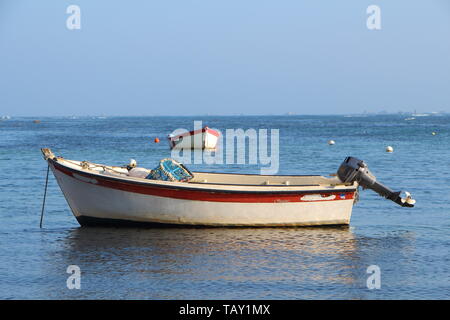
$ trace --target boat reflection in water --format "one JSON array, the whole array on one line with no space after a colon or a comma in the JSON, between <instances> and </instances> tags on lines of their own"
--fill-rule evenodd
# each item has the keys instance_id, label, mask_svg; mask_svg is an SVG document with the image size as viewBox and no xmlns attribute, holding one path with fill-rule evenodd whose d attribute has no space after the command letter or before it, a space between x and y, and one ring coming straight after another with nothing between
<instances>
[{"instance_id":1,"label":"boat reflection in water","mask_svg":"<svg viewBox=\"0 0 450 320\"><path fill-rule=\"evenodd\" d=\"M83 272L82 291L91 298L210 299L232 299L325 298L362 298L361 294L356 292L349 297L346 291L365 287L367 263L358 251L358 242L350 228L265 228L261 229L223 228L120 229L102 228L79 228L72 230L64 241L63 264L78 264Z\"/></svg>"}]
</instances>

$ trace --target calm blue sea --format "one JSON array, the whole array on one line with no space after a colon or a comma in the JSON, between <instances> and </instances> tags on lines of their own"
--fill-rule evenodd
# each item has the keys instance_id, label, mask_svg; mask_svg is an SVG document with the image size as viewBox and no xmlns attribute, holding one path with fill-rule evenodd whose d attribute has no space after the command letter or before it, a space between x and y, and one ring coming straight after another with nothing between
<instances>
[{"instance_id":1,"label":"calm blue sea","mask_svg":"<svg viewBox=\"0 0 450 320\"><path fill-rule=\"evenodd\" d=\"M450 299L450 116L417 117L410 122L400 115L379 115L375 116L276 116L120 117L40 118L41 124L32 123L33 118L14 118L0 122L0 299L308 299ZM416 208L402 208L370 191L361 191L360 202L355 205L350 228L345 228L143 229L80 228L72 214L54 178L50 176L43 229L39 229L39 220L45 180L46 165L41 156L40 147L51 147L55 154L74 159L121 165L133 158L142 166L155 167L159 159L171 156L165 136L176 128L193 129L193 120L202 120L204 125L224 130L230 128L280 129L280 174L329 174L334 172L346 156L351 155L365 160L377 178L391 188L409 190L417 200ZM256 166L240 165L204 166L188 165L194 170L241 172L259 172ZM66 269L70 264L81 267L81 290L68 290ZM381 271L381 288L369 290L366 286L369 265L378 265ZM393 153L384 152L389 144L395 149ZM153 142L156 136L162 140L158 145ZM331 139L337 143L333 146L326 144Z\"/></svg>"}]
</instances>

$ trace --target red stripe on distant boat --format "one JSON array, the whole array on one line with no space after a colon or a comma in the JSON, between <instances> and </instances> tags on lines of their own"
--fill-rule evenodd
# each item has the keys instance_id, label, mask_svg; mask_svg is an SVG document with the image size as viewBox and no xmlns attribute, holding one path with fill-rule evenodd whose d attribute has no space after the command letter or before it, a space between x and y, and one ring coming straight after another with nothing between
<instances>
[{"instance_id":1,"label":"red stripe on distant boat","mask_svg":"<svg viewBox=\"0 0 450 320\"><path fill-rule=\"evenodd\" d=\"M206 132L216 136L219 137L220 135L218 131L211 129L207 127L204 127L204 128L187 132L182 134L177 135L172 137L170 135L169 138L171 140L176 140L180 138L180 137L191 136L200 133Z\"/></svg>"},{"instance_id":2,"label":"red stripe on distant boat","mask_svg":"<svg viewBox=\"0 0 450 320\"><path fill-rule=\"evenodd\" d=\"M312 202L350 200L354 198L354 191L338 192L299 193L295 194L290 193L284 194L276 194L268 192L255 193L237 192L208 191L198 190L186 190L182 188L176 189L160 187L159 186L136 184L128 182L115 180L113 181L97 175L93 175L83 172L75 170L74 171L56 162L53 162L55 169L75 179L79 180L72 173L91 179L95 179L97 183L80 180L86 183L113 189L134 193L163 197L178 199L203 201L220 202L253 203L272 203L295 202ZM325 198L335 194L335 199L329 200L300 200L304 195L319 194Z\"/></svg>"}]
</instances>

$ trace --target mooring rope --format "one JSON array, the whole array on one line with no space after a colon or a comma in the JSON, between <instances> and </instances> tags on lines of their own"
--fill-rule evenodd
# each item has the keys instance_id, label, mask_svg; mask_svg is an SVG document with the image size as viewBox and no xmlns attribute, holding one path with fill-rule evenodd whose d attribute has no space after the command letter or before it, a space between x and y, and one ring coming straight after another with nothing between
<instances>
[{"instance_id":1,"label":"mooring rope","mask_svg":"<svg viewBox=\"0 0 450 320\"><path fill-rule=\"evenodd\" d=\"M45 188L43 200L41 215L40 222L40 228L42 228L42 224L43 220L44 210L46 198L47 188L48 184L49 170L50 164L48 163L46 178Z\"/></svg>"}]
</instances>

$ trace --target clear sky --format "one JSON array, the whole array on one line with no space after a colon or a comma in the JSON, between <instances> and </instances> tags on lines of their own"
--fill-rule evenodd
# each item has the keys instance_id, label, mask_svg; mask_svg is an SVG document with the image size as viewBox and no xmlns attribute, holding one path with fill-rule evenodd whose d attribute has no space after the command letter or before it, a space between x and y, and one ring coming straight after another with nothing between
<instances>
[{"instance_id":1,"label":"clear sky","mask_svg":"<svg viewBox=\"0 0 450 320\"><path fill-rule=\"evenodd\" d=\"M325 114L387 111L450 112L450 0L279 0L69 0L0 0L0 115L22 116L67 115L175 115L222 114L281 114L289 112L301 114ZM73 3L81 8L81 30L68 30L66 8ZM368 6L373 4L381 7L381 30L369 30L366 25Z\"/></svg>"}]
</instances>

